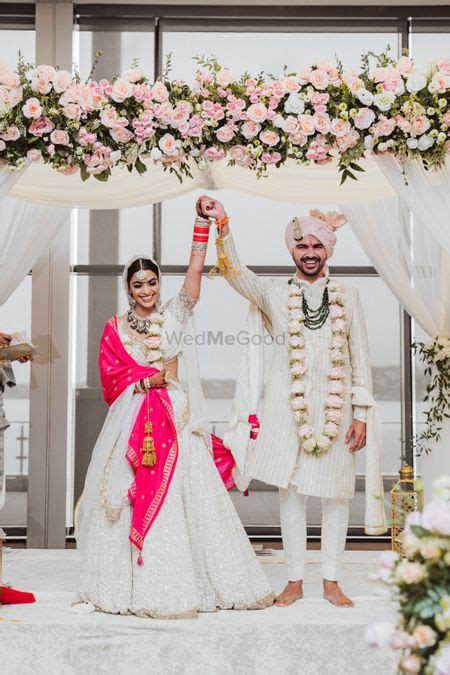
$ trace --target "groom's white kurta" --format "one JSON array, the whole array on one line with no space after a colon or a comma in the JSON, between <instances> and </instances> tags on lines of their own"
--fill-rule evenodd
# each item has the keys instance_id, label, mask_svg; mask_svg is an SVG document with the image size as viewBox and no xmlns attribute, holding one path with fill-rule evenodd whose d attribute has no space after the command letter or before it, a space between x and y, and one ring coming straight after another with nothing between
<instances>
[{"instance_id":1,"label":"groom's white kurta","mask_svg":"<svg viewBox=\"0 0 450 675\"><path fill-rule=\"evenodd\" d=\"M319 456L298 451L299 444L289 397L291 383L287 339L289 283L287 279L270 279L258 277L239 261L232 236L230 233L224 240L225 252L239 273L225 276L231 286L251 302L258 306L270 323L273 343L271 360L267 370L264 403L260 420L261 426L253 450L248 473L251 477L285 488L292 482L301 494L327 498L349 499L354 495L356 454L349 451L349 445L344 442L346 433L353 418L368 419L368 426L375 409L372 393L372 379L365 321L357 289L338 281L345 288L345 304L347 313L346 370L346 394L341 431L331 450ZM324 423L324 404L327 393L330 356L331 324L329 318L319 330L304 330L307 371L305 380L307 387L305 396L308 402L310 422L319 435ZM371 486L374 508L379 513L369 518L372 535L385 530L382 487L379 460L375 453L374 466L368 466ZM305 281L305 297L310 307L315 309L320 305L327 277L312 283Z\"/></svg>"}]
</instances>

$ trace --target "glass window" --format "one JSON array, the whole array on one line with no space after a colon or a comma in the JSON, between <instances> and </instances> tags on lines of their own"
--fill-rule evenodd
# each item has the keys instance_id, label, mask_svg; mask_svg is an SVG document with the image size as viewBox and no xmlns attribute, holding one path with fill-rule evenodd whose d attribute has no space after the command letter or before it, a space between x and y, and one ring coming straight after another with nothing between
<instances>
[{"instance_id":1,"label":"glass window","mask_svg":"<svg viewBox=\"0 0 450 675\"><path fill-rule=\"evenodd\" d=\"M36 42L35 31L30 29L26 30L21 29L17 30L0 29L1 62L8 65L14 69L17 65L19 49L21 52L25 62L35 64L35 46Z\"/></svg>"},{"instance_id":2,"label":"glass window","mask_svg":"<svg viewBox=\"0 0 450 675\"><path fill-rule=\"evenodd\" d=\"M397 55L397 33L383 33L291 32L168 32L164 33L163 47L165 56L172 52L172 69L171 77L183 79L189 82L193 81L197 66L192 56L214 55L224 67L229 67L238 76L245 71L256 74L263 70L278 76L282 74L285 64L292 70L301 65L309 65L319 59L327 59L334 63L337 55L346 67L357 67L360 63L361 52L369 50L381 53L390 44L393 54Z\"/></svg>"},{"instance_id":3,"label":"glass window","mask_svg":"<svg viewBox=\"0 0 450 675\"><path fill-rule=\"evenodd\" d=\"M5 466L7 486L5 507L0 511L0 524L4 527L26 527L28 470L29 434L29 408L30 364L24 364L14 363L14 372L16 383L15 387L6 389L4 396L5 413L10 425L5 432ZM31 277L29 274L0 309L0 331L11 333L22 331L31 337Z\"/></svg>"}]
</instances>

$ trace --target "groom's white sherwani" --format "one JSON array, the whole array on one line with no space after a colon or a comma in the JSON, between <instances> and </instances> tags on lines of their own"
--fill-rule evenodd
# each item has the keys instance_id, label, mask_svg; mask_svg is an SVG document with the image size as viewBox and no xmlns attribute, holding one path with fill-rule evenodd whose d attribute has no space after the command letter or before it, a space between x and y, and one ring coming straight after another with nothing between
<instances>
[{"instance_id":1,"label":"groom's white sherwani","mask_svg":"<svg viewBox=\"0 0 450 675\"><path fill-rule=\"evenodd\" d=\"M272 354L267 373L260 429L253 449L248 473L251 477L282 488L294 485L300 494L326 498L349 499L354 495L356 454L349 451L349 445L344 442L346 433L353 418L367 422L367 439L366 488L369 492L366 501L366 531L370 534L378 534L386 530L379 451L380 445L380 426L372 391L372 378L365 321L357 289L343 283L347 315L346 368L346 397L340 434L329 451L318 456L299 451L299 443L290 402L290 390L291 382L287 336L289 283L287 279L270 279L258 277L240 262L231 233L224 238L224 251L239 274L226 276L228 283L243 296L259 307L268 323L273 340ZM331 323L329 317L319 330L304 330L306 362L306 395L309 420L318 435L324 424L324 403L327 395L330 360ZM305 286L304 294L310 308L319 308L328 277L324 276L313 283L302 281Z\"/></svg>"}]
</instances>

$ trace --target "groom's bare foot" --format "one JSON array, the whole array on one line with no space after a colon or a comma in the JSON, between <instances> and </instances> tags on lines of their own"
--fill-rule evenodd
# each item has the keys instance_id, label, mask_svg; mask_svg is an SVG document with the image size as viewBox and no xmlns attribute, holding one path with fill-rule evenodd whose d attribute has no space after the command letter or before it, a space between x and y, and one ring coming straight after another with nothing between
<instances>
[{"instance_id":1,"label":"groom's bare foot","mask_svg":"<svg viewBox=\"0 0 450 675\"><path fill-rule=\"evenodd\" d=\"M332 581L324 579L323 582L323 597L337 607L354 607L354 603L351 599L346 596L340 588L337 581Z\"/></svg>"},{"instance_id":2,"label":"groom's bare foot","mask_svg":"<svg viewBox=\"0 0 450 675\"><path fill-rule=\"evenodd\" d=\"M289 581L288 583L280 595L278 595L274 603L275 606L285 607L290 605L303 597L302 580L297 581Z\"/></svg>"}]
</instances>

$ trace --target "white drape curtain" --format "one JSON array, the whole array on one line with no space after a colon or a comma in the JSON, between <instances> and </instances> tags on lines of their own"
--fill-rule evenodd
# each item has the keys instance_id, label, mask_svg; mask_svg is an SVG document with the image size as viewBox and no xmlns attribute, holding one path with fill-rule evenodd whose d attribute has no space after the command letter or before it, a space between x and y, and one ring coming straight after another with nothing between
<instances>
[{"instance_id":1,"label":"white drape curtain","mask_svg":"<svg viewBox=\"0 0 450 675\"><path fill-rule=\"evenodd\" d=\"M426 170L421 162L408 160L405 162L403 171L395 157L387 153L375 156L376 163L397 193L440 245L444 249L450 254L450 160L442 169L436 170L432 169Z\"/></svg>"},{"instance_id":2,"label":"white drape curtain","mask_svg":"<svg viewBox=\"0 0 450 675\"><path fill-rule=\"evenodd\" d=\"M362 204L347 205L343 207L353 229L366 253L387 285L405 308L430 336L450 335L450 255L417 217L410 213L406 205L398 198ZM433 480L443 474L450 475L450 420L445 420L442 425L441 441L433 446L432 454L421 458L419 463L427 501L431 498Z\"/></svg>"},{"instance_id":3,"label":"white drape curtain","mask_svg":"<svg viewBox=\"0 0 450 675\"><path fill-rule=\"evenodd\" d=\"M39 257L41 253L52 239L69 214L69 210L50 206L40 206L7 196L24 172L11 172L3 166L0 170L0 306L4 303L28 273Z\"/></svg>"}]
</instances>

